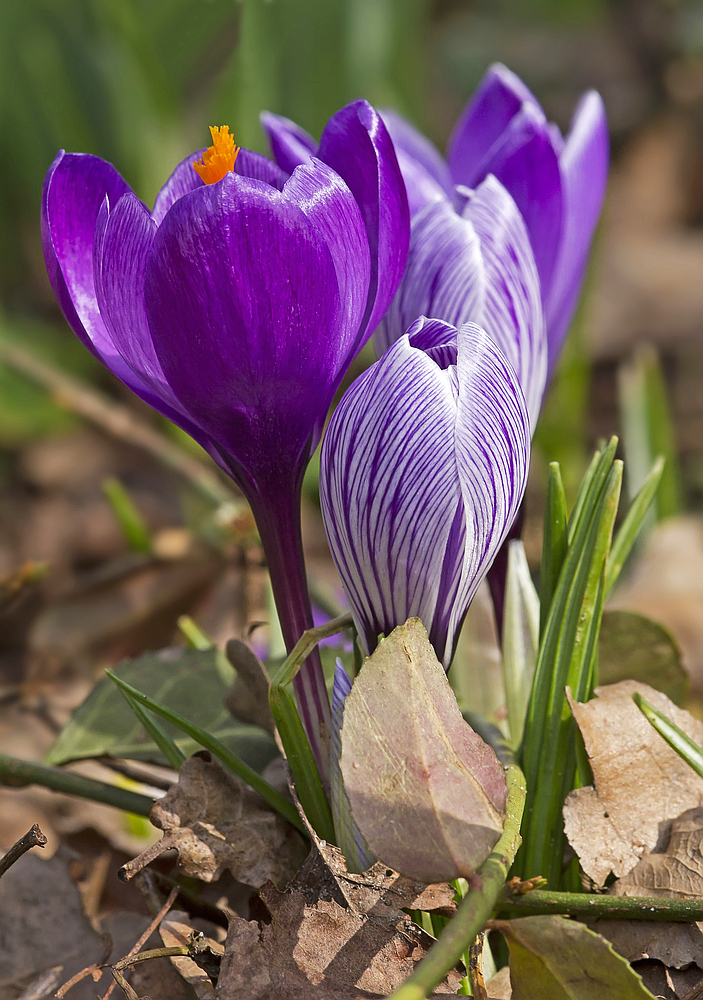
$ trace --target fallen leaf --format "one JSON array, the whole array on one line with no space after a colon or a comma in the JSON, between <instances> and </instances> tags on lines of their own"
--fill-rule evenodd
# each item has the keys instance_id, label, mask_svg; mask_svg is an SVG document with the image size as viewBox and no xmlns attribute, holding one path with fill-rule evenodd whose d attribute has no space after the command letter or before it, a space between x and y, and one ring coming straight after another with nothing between
<instances>
[{"instance_id":1,"label":"fallen leaf","mask_svg":"<svg viewBox=\"0 0 703 1000\"><path fill-rule=\"evenodd\" d=\"M508 965L501 969L486 983L486 987L488 995L488 1000L511 1000L512 996L512 985L510 979L510 971Z\"/></svg>"},{"instance_id":2,"label":"fallen leaf","mask_svg":"<svg viewBox=\"0 0 703 1000\"><path fill-rule=\"evenodd\" d=\"M271 920L260 924L235 917L231 921L218 983L217 1000L337 1000L382 997L400 986L423 956L431 940L401 911L378 901L368 910L345 907L335 900L321 898L311 905L301 891L280 892L268 883L260 892ZM453 971L434 995L455 994L460 982L460 975Z\"/></svg>"},{"instance_id":3,"label":"fallen leaf","mask_svg":"<svg viewBox=\"0 0 703 1000\"><path fill-rule=\"evenodd\" d=\"M148 653L122 663L114 669L119 677L209 732L254 768L263 769L278 753L275 742L258 728L240 723L233 719L223 703L234 678L233 670L216 650L170 648L154 653ZM116 685L104 676L73 714L47 756L47 763L57 765L84 758L106 756L166 763L152 739L146 734ZM187 757L200 748L198 744L169 723L161 722Z\"/></svg>"},{"instance_id":4,"label":"fallen leaf","mask_svg":"<svg viewBox=\"0 0 703 1000\"><path fill-rule=\"evenodd\" d=\"M503 769L495 755L463 719L455 697L419 619L411 619L391 633L365 661L346 700L341 735L341 771L355 821L373 853L391 868L429 883L470 876L489 854L501 834L507 789Z\"/></svg>"},{"instance_id":5,"label":"fallen leaf","mask_svg":"<svg viewBox=\"0 0 703 1000\"><path fill-rule=\"evenodd\" d=\"M700 1000L693 991L701 986L701 972L695 965L685 970L667 969L661 962L649 960L643 960L635 963L633 967L641 977L647 989L659 999L666 1000Z\"/></svg>"},{"instance_id":6,"label":"fallen leaf","mask_svg":"<svg viewBox=\"0 0 703 1000\"><path fill-rule=\"evenodd\" d=\"M191 958L187 956L180 956L169 959L173 966L184 980L191 986L199 1000L216 1000L215 988L206 972ZM187 914L172 910L167 917L161 924L159 930L164 946L168 947L181 946L189 946L193 937L197 933L189 923ZM209 946L221 955L223 951L222 946L213 941L208 941Z\"/></svg>"},{"instance_id":7,"label":"fallen leaf","mask_svg":"<svg viewBox=\"0 0 703 1000\"><path fill-rule=\"evenodd\" d=\"M286 883L298 869L306 856L306 843L299 833L234 774L227 771L206 751L201 751L184 762L179 773L179 781L151 808L150 821L164 832L162 840L125 867L130 876L167 850L177 849L179 868L187 875L212 883L227 869L239 881L257 888L269 880L277 884Z\"/></svg>"},{"instance_id":8,"label":"fallen leaf","mask_svg":"<svg viewBox=\"0 0 703 1000\"><path fill-rule=\"evenodd\" d=\"M595 786L587 786L570 793L564 805L565 834L577 854L584 872L598 885L603 885L610 872L621 878L632 870L646 851L653 851L658 842L662 824L703 802L703 781L659 736L632 701L633 692L638 691L698 743L703 743L703 724L676 706L663 694L633 680L596 689L596 698L585 704L572 704L572 710L581 731L591 764Z\"/></svg>"},{"instance_id":9,"label":"fallen leaf","mask_svg":"<svg viewBox=\"0 0 703 1000\"><path fill-rule=\"evenodd\" d=\"M603 615L598 647L598 667L601 686L625 680L635 680L646 683L665 694L679 706L684 699L689 687L689 678L681 662L681 652L669 632L661 625L644 616L627 611L608 610Z\"/></svg>"},{"instance_id":10,"label":"fallen leaf","mask_svg":"<svg viewBox=\"0 0 703 1000\"><path fill-rule=\"evenodd\" d=\"M647 1000L653 1000L652 995L644 986L641 979L621 956L616 953L608 942L581 923L559 916L543 915L493 922L492 926L501 931L508 943L510 952L510 978L512 986L512 1000Z\"/></svg>"},{"instance_id":11,"label":"fallen leaf","mask_svg":"<svg viewBox=\"0 0 703 1000\"><path fill-rule=\"evenodd\" d=\"M636 866L624 877L616 881L609 891L614 895L680 898L703 898L703 807L697 807L684 813L670 824L670 836L661 851L646 852ZM703 971L703 923L619 921L597 921L590 925L610 941L619 953L632 962L647 959L658 960L669 968L681 969L694 963Z\"/></svg>"}]
</instances>

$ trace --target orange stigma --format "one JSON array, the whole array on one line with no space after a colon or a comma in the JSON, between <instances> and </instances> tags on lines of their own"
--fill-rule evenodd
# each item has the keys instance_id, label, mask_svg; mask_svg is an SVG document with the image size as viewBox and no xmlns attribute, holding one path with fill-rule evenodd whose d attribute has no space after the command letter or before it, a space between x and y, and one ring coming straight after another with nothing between
<instances>
[{"instance_id":1,"label":"orange stigma","mask_svg":"<svg viewBox=\"0 0 703 1000\"><path fill-rule=\"evenodd\" d=\"M212 184L221 180L227 172L233 171L239 149L236 145L227 125L220 126L210 126L210 130L213 143L202 155L202 160L193 162L193 167L206 184Z\"/></svg>"}]
</instances>

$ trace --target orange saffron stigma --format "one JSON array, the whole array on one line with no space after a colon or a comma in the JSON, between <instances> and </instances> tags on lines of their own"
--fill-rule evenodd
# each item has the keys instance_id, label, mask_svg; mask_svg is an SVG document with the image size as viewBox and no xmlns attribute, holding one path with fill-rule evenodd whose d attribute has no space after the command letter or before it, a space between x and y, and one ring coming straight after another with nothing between
<instances>
[{"instance_id":1,"label":"orange saffron stigma","mask_svg":"<svg viewBox=\"0 0 703 1000\"><path fill-rule=\"evenodd\" d=\"M239 149L236 145L227 125L220 126L211 126L210 130L213 143L202 155L202 160L193 162L193 167L206 184L214 184L223 178L227 172L233 171Z\"/></svg>"}]
</instances>

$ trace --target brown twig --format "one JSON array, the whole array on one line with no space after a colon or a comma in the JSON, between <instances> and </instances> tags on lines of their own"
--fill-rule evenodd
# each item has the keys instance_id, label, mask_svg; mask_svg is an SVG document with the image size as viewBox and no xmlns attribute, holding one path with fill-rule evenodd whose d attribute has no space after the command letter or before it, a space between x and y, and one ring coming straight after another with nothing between
<instances>
[{"instance_id":1,"label":"brown twig","mask_svg":"<svg viewBox=\"0 0 703 1000\"><path fill-rule=\"evenodd\" d=\"M126 960L137 955L164 918L175 901L179 891L177 886L172 889L168 898L164 904L127 955ZM108 1000L117 982L113 981L109 986L101 1000Z\"/></svg>"},{"instance_id":2,"label":"brown twig","mask_svg":"<svg viewBox=\"0 0 703 1000\"><path fill-rule=\"evenodd\" d=\"M237 496L219 480L217 475L158 432L129 408L117 402L19 346L4 340L0 345L0 359L50 391L59 404L89 421L111 436L147 452L189 481L201 494L216 505L236 502Z\"/></svg>"},{"instance_id":3,"label":"brown twig","mask_svg":"<svg viewBox=\"0 0 703 1000\"><path fill-rule=\"evenodd\" d=\"M119 879L126 882L132 878L148 864L167 851L176 847L177 839L174 833L166 834L158 841L152 845L135 858L128 862L118 870L117 874Z\"/></svg>"},{"instance_id":4,"label":"brown twig","mask_svg":"<svg viewBox=\"0 0 703 1000\"><path fill-rule=\"evenodd\" d=\"M48 840L36 823L32 828L10 848L0 861L0 878L16 862L28 851L35 847L45 848Z\"/></svg>"},{"instance_id":5,"label":"brown twig","mask_svg":"<svg viewBox=\"0 0 703 1000\"><path fill-rule=\"evenodd\" d=\"M59 983L64 966L59 965L45 971L35 978L16 1000L43 1000Z\"/></svg>"},{"instance_id":6,"label":"brown twig","mask_svg":"<svg viewBox=\"0 0 703 1000\"><path fill-rule=\"evenodd\" d=\"M130 1000L141 1000L136 992L118 970L114 969L111 970L115 985L119 985L119 986L125 995Z\"/></svg>"},{"instance_id":7,"label":"brown twig","mask_svg":"<svg viewBox=\"0 0 703 1000\"><path fill-rule=\"evenodd\" d=\"M91 974L95 982L99 982L98 981L102 975L102 965L97 964L93 964L79 971L58 989L54 995L55 1000L60 1000L78 983Z\"/></svg>"}]
</instances>

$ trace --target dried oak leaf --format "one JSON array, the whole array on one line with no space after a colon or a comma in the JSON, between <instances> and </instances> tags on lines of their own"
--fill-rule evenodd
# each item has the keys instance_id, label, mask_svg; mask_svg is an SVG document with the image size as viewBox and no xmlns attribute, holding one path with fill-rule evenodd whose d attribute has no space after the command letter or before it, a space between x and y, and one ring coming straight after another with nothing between
<instances>
[{"instance_id":1,"label":"dried oak leaf","mask_svg":"<svg viewBox=\"0 0 703 1000\"><path fill-rule=\"evenodd\" d=\"M431 942L406 914L380 899L367 910L342 905L334 899L319 899L311 905L302 891L279 892L271 883L261 889L260 896L268 911L269 921L261 924L232 917L217 989L218 1000L338 1000L383 997L398 987L408 976ZM460 980L460 974L452 971L435 995L455 994Z\"/></svg>"},{"instance_id":2,"label":"dried oak leaf","mask_svg":"<svg viewBox=\"0 0 703 1000\"><path fill-rule=\"evenodd\" d=\"M283 885L297 871L306 855L306 844L301 835L242 781L226 770L205 750L186 760L181 768L178 781L151 809L150 820L165 833L161 841L125 867L128 874L132 874L165 851L176 848L180 867L185 874L209 882L214 881L227 869L239 881L257 888L267 881Z\"/></svg>"},{"instance_id":3,"label":"dried oak leaf","mask_svg":"<svg viewBox=\"0 0 703 1000\"><path fill-rule=\"evenodd\" d=\"M355 821L374 855L394 869L428 883L471 875L490 853L502 830L507 789L503 770L494 753L463 719L453 692L420 620L414 617L392 632L365 661L345 703L342 731L341 771Z\"/></svg>"},{"instance_id":4,"label":"dried oak leaf","mask_svg":"<svg viewBox=\"0 0 703 1000\"><path fill-rule=\"evenodd\" d=\"M624 877L616 881L609 891L615 895L679 898L703 898L703 806L687 811L672 822L668 841L663 849L645 853L636 866ZM592 926L612 943L618 952L630 961L650 959L659 961L669 968L681 969L694 962L703 971L703 923L649 923L641 921L600 921Z\"/></svg>"},{"instance_id":5,"label":"dried oak leaf","mask_svg":"<svg viewBox=\"0 0 703 1000\"><path fill-rule=\"evenodd\" d=\"M216 993L211 981L205 970L191 958L187 956L171 957L170 962L183 979L188 983L200 1000L216 1000ZM184 946L189 946L193 937L197 933L189 923L187 913L171 910L167 917L162 921L159 931L165 947ZM218 955L222 955L222 946L210 939L208 947Z\"/></svg>"},{"instance_id":6,"label":"dried oak leaf","mask_svg":"<svg viewBox=\"0 0 703 1000\"><path fill-rule=\"evenodd\" d=\"M621 878L632 870L646 851L653 851L659 840L663 824L703 802L703 781L661 738L632 701L633 692L638 691L698 743L703 743L703 724L673 704L664 694L632 680L596 689L596 698L586 704L572 703L572 711L580 729L591 764L595 785L581 788L569 794L564 805L565 833L577 854L584 872L598 885L603 885L610 872Z\"/></svg>"}]
</instances>

